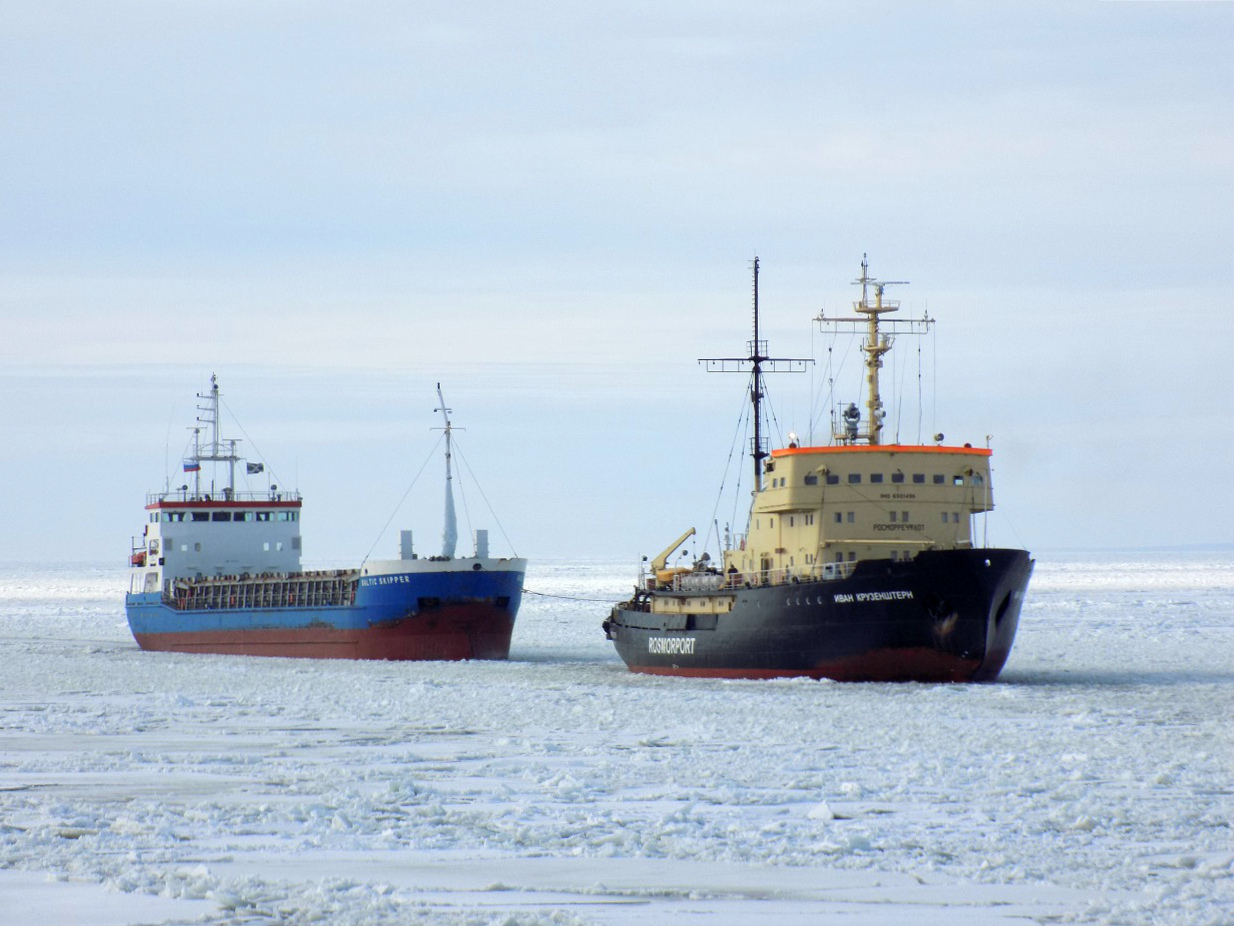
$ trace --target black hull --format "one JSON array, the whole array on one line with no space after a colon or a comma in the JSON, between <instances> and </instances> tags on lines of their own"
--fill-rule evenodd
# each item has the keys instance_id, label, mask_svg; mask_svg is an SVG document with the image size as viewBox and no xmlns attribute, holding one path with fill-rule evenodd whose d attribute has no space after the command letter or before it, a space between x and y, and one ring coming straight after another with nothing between
<instances>
[{"instance_id":1,"label":"black hull","mask_svg":"<svg viewBox=\"0 0 1234 926\"><path fill-rule=\"evenodd\" d=\"M924 551L908 562L877 560L858 563L848 578L706 592L653 592L616 606L604 628L631 671L661 675L736 678L810 677L850 681L991 681L997 678L1011 650L1033 562L1026 551L1003 549ZM735 594L731 612L690 614L690 601ZM648 598L678 598L684 613L653 613Z\"/></svg>"}]
</instances>

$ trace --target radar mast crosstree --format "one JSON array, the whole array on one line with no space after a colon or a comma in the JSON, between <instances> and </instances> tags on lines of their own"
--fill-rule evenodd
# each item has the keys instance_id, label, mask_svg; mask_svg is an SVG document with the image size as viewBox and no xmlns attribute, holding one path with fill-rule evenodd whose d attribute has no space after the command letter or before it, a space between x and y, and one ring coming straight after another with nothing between
<instances>
[{"instance_id":1,"label":"radar mast crosstree","mask_svg":"<svg viewBox=\"0 0 1234 926\"><path fill-rule=\"evenodd\" d=\"M753 339L747 343L748 356L743 358L700 358L699 363L705 364L707 372L743 372L751 369L751 397L754 433L751 444L751 452L754 468L754 492L762 491L762 460L770 455L766 447L766 440L762 435L762 416L761 405L764 395L762 387L762 374L765 367L768 372L804 372L807 363L813 363L813 359L799 358L773 358L768 355L767 341L759 338L759 257L753 259Z\"/></svg>"}]
</instances>

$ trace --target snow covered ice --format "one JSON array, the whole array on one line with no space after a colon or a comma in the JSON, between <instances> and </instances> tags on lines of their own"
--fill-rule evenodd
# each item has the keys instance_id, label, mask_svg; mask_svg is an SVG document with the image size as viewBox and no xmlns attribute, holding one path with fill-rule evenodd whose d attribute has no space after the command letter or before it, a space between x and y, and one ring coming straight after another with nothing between
<instances>
[{"instance_id":1,"label":"snow covered ice","mask_svg":"<svg viewBox=\"0 0 1234 926\"><path fill-rule=\"evenodd\" d=\"M666 679L628 674L599 629L608 606L629 590L635 575L625 564L531 564L525 597L509 663L360 663L143 653L133 643L123 615L124 569L9 565L0 571L0 919L10 926L51 923L184 923L702 924L743 923L947 924L1106 923L1227 924L1234 920L1234 841L1231 836L1234 692L1234 556L1227 554L1039 557L1015 648L998 684L904 685Z\"/></svg>"}]
</instances>

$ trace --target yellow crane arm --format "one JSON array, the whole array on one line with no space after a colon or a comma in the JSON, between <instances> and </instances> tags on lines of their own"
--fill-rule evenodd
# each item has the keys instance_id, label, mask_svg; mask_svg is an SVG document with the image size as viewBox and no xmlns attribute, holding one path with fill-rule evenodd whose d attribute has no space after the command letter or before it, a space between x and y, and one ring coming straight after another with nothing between
<instances>
[{"instance_id":1,"label":"yellow crane arm","mask_svg":"<svg viewBox=\"0 0 1234 926\"><path fill-rule=\"evenodd\" d=\"M685 532L660 554L651 561L651 568L654 573L664 569L670 555L690 537L697 533L693 527Z\"/></svg>"}]
</instances>

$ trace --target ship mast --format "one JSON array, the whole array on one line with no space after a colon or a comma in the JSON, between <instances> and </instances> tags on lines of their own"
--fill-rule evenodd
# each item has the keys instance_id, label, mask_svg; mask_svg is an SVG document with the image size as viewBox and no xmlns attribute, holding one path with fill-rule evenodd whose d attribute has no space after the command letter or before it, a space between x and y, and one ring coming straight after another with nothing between
<instances>
[{"instance_id":1,"label":"ship mast","mask_svg":"<svg viewBox=\"0 0 1234 926\"><path fill-rule=\"evenodd\" d=\"M879 371L883 364L882 357L893 347L894 333L924 333L934 321L927 315L919 320L881 320L882 315L898 311L900 307L899 300L884 300L884 287L892 285L907 285L907 281L879 281L869 276L867 255L863 254L860 277L853 282L862 288L861 300L852 303L858 318L827 318L822 312L815 320L823 327L829 325L838 333L843 325L850 325L849 332L864 327L864 339L861 349L866 354L866 421L863 429L859 425L861 414L854 403L842 413L843 427L834 430L833 437L843 443L854 443L863 438L869 445L880 445L885 413L879 389ZM874 290L874 302L870 301L870 288Z\"/></svg>"},{"instance_id":2,"label":"ship mast","mask_svg":"<svg viewBox=\"0 0 1234 926\"><path fill-rule=\"evenodd\" d=\"M891 349L891 340L887 334L879 334L880 314L897 311L900 302L883 301L884 287L888 285L903 285L908 281L896 281L880 282L868 276L868 256L863 253L861 278L854 282L862 286L862 299L854 305L855 311L868 318L868 328L863 350L866 354L867 384L867 432L868 444L879 445L885 412L879 392L879 371L882 366L882 356ZM875 304L871 305L868 298L868 289L872 285L875 292Z\"/></svg>"},{"instance_id":3,"label":"ship mast","mask_svg":"<svg viewBox=\"0 0 1234 926\"><path fill-rule=\"evenodd\" d=\"M449 415L452 410L446 406L439 382L437 388L439 399L439 407L433 411L441 411L444 420L446 473L445 496L445 509L442 556L448 560L454 557L457 541L457 523L452 492L452 425Z\"/></svg>"},{"instance_id":4,"label":"ship mast","mask_svg":"<svg viewBox=\"0 0 1234 926\"><path fill-rule=\"evenodd\" d=\"M751 445L751 454L754 470L754 492L762 491L763 460L770 455L766 447L766 442L762 435L762 401L764 397L762 378L765 367L768 372L803 372L812 359L794 358L769 358L767 341L759 338L760 317L758 280L760 263L757 255L753 262L753 340L747 343L748 356L743 358L701 358L699 362L706 365L707 372L742 372L748 369L752 372L750 394L753 412L753 437Z\"/></svg>"},{"instance_id":5,"label":"ship mast","mask_svg":"<svg viewBox=\"0 0 1234 926\"><path fill-rule=\"evenodd\" d=\"M234 495L235 464L240 459L236 452L237 439L224 439L220 437L220 394L216 374L212 374L210 391L207 395L197 394L198 399L205 400L206 404L198 406L198 411L205 415L197 418L198 424L206 424L209 428L210 440L206 447L206 452L202 452L199 442L200 428L194 428L194 448L192 459L198 463L205 461L228 463L228 480L224 492L224 498L231 499ZM196 493L200 495L200 470L197 470Z\"/></svg>"},{"instance_id":6,"label":"ship mast","mask_svg":"<svg viewBox=\"0 0 1234 926\"><path fill-rule=\"evenodd\" d=\"M761 488L761 461L768 455L761 438L761 401L763 397L761 364L765 359L766 343L759 340L759 290L758 286L759 260L757 255L753 262L753 339L750 345L750 354L749 359L752 365L752 381L751 398L753 410L753 432L752 457L754 469L754 486L756 490Z\"/></svg>"}]
</instances>

